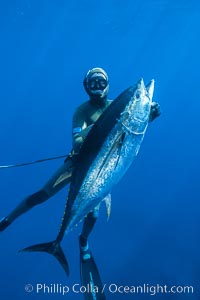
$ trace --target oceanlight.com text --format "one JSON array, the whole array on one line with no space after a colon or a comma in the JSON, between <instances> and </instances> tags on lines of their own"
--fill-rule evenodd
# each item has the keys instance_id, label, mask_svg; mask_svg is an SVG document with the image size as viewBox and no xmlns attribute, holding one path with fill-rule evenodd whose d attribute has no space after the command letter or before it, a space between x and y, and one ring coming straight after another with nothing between
<instances>
[{"instance_id":1,"label":"oceanlight.com text","mask_svg":"<svg viewBox=\"0 0 200 300\"><path fill-rule=\"evenodd\" d=\"M46 284L44 283L38 283L34 285L30 284L25 284L25 290L27 293L46 294L58 294L64 296L70 293L79 294L89 293L94 294L110 293L111 294L133 294L131 295L148 294L154 296L162 294L174 295L175 294L181 294L185 295L194 293L194 286L170 285L172 286L156 284L154 285L148 283L140 285L121 285L113 283L109 284L105 284L100 288L92 284L88 284L84 286L78 283L76 283L70 286L57 283Z\"/></svg>"}]
</instances>

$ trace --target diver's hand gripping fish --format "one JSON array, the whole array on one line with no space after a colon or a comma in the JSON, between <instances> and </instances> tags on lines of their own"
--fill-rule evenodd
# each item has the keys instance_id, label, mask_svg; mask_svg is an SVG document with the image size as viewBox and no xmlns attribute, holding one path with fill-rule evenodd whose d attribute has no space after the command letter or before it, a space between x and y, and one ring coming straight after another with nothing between
<instances>
[{"instance_id":1,"label":"diver's hand gripping fish","mask_svg":"<svg viewBox=\"0 0 200 300\"><path fill-rule=\"evenodd\" d=\"M63 251L60 245L65 233L66 234L103 200L108 199L114 185L118 183L132 163L138 152L148 126L154 87L154 80L152 80L146 88L142 79L134 86L132 86L119 95L101 116L89 132L80 150L79 154L76 158L75 165L65 210L61 226L55 241L31 246L20 251L39 251L46 252L53 255L60 263L64 269L67 275L69 275L69 267Z\"/></svg>"}]
</instances>

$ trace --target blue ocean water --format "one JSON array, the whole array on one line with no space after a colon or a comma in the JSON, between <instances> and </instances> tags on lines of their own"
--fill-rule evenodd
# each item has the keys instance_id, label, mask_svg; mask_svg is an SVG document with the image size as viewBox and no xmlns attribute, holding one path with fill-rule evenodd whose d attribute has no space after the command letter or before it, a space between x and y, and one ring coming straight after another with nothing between
<instances>
[{"instance_id":1,"label":"blue ocean water","mask_svg":"<svg viewBox=\"0 0 200 300\"><path fill-rule=\"evenodd\" d=\"M160 103L162 110L162 116L150 125L138 157L123 179L114 189L112 195L112 211L110 221L106 220L105 209L102 204L100 216L90 240L90 245L100 271L103 283L121 286L133 286L142 285L193 286L195 292L188 294L180 293L172 294L158 293L154 296L149 293L135 294L106 291L107 299L199 299L200 295L200 227L199 222L200 208L199 169L200 165L199 112L200 61L199 57L200 35L200 2L191 0L123 0L82 1L46 0L13 0L0 2L0 99L1 103L0 134L1 143L0 152L0 165L19 163L68 153L71 149L71 121L73 113L77 106L87 99L82 83L84 75L89 68L96 66L102 67L108 72L110 80L110 98L114 99L119 93L143 76L146 83L151 79L155 78L155 89L154 100ZM61 221L68 189L67 187L45 203L22 216L4 232L0 234L0 299L10 300L41 299L84 299L82 294L71 292L63 296L58 293L26 293L25 286L30 283L35 288L36 284L56 284L72 286L80 283L78 237L81 227L79 227L63 240L63 248L69 261L71 273L69 279L54 258L42 253L16 254L19 249L36 243L52 241L55 237ZM40 188L60 165L63 160L58 160L32 166L14 169L0 170L0 217L6 215L26 196Z\"/></svg>"}]
</instances>

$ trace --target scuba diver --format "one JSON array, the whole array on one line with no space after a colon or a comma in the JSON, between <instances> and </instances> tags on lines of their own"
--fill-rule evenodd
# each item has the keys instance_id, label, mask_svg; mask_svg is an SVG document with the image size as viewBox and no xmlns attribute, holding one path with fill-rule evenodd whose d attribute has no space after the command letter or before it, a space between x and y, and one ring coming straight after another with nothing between
<instances>
[{"instance_id":1,"label":"scuba diver","mask_svg":"<svg viewBox=\"0 0 200 300\"><path fill-rule=\"evenodd\" d=\"M89 100L80 105L76 110L73 117L72 136L73 134L73 149L65 160L63 165L59 168L41 189L25 198L18 206L5 217L0 220L0 231L4 230L16 220L17 218L31 209L35 206L44 202L53 196L65 186L70 183L73 170L73 163L74 159L78 154L84 140L92 126L112 102L112 100L108 100L109 82L107 73L101 68L92 68L85 76L83 83L85 90L89 97ZM92 259L88 244L88 238L97 220L99 212L99 207L96 207L93 212L89 213L84 220L82 231L79 237L79 241L82 265L82 269L84 273L84 262L88 260ZM152 102L151 111L149 120L150 122L160 115L160 107L158 103Z\"/></svg>"}]
</instances>

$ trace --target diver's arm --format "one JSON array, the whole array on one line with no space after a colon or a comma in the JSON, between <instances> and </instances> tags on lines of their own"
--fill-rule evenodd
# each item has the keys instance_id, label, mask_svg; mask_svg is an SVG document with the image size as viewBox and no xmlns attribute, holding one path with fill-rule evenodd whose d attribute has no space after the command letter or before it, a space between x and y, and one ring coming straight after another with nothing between
<instances>
[{"instance_id":1,"label":"diver's arm","mask_svg":"<svg viewBox=\"0 0 200 300\"><path fill-rule=\"evenodd\" d=\"M152 102L151 107L150 115L149 118L149 122L151 122L159 116L160 116L161 112L160 105L156 102Z\"/></svg>"},{"instance_id":2,"label":"diver's arm","mask_svg":"<svg viewBox=\"0 0 200 300\"><path fill-rule=\"evenodd\" d=\"M77 133L75 134L73 134L73 149L75 153L78 153L83 142L83 140L82 136L81 136Z\"/></svg>"},{"instance_id":3,"label":"diver's arm","mask_svg":"<svg viewBox=\"0 0 200 300\"><path fill-rule=\"evenodd\" d=\"M88 126L80 132L79 136L83 139L81 140L84 141L89 132L94 124L92 124Z\"/></svg>"},{"instance_id":4,"label":"diver's arm","mask_svg":"<svg viewBox=\"0 0 200 300\"><path fill-rule=\"evenodd\" d=\"M84 111L79 108L78 108L75 113L73 117L73 127L72 131L73 137L73 149L75 153L78 153L83 142L88 133L91 128L91 124L90 126L87 126L86 118L87 120L86 114Z\"/></svg>"},{"instance_id":5,"label":"diver's arm","mask_svg":"<svg viewBox=\"0 0 200 300\"><path fill-rule=\"evenodd\" d=\"M84 129L78 133L73 134L73 148L76 154L78 152L81 146L87 135L91 129L93 125L93 124L89 126Z\"/></svg>"}]
</instances>

